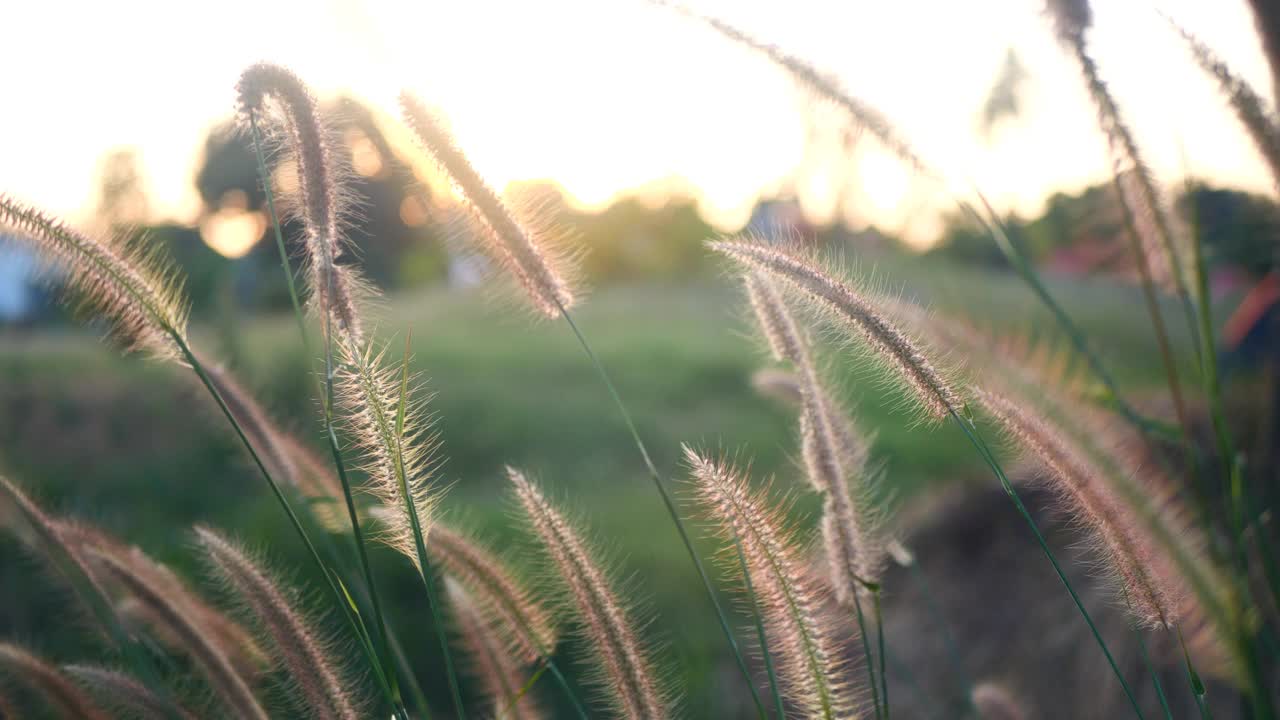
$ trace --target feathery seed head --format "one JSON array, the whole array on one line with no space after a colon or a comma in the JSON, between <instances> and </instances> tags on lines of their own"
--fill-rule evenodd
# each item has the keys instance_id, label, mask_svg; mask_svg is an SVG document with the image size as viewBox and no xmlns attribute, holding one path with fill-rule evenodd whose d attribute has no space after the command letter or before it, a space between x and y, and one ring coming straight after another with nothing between
<instances>
[{"instance_id":1,"label":"feathery seed head","mask_svg":"<svg viewBox=\"0 0 1280 720\"><path fill-rule=\"evenodd\" d=\"M747 269L759 271L791 287L831 319L838 329L852 337L859 337L878 359L897 376L916 398L920 407L932 418L940 419L960 408L963 403L959 395L936 367L926 357L919 344L885 317L873 301L848 284L837 279L799 251L787 248L770 247L757 241L710 241L709 246Z\"/></svg>"},{"instance_id":2,"label":"feathery seed head","mask_svg":"<svg viewBox=\"0 0 1280 720\"><path fill-rule=\"evenodd\" d=\"M521 693L528 680L527 674L507 651L507 643L498 638L495 627L486 620L487 615L476 603L459 582L450 577L445 580L446 592L458 630L465 644L471 660L473 672L482 683L490 705L491 716L497 720L536 720L543 717L531 693Z\"/></svg>"},{"instance_id":3,"label":"feathery seed head","mask_svg":"<svg viewBox=\"0 0 1280 720\"><path fill-rule=\"evenodd\" d=\"M100 317L110 324L113 333L128 350L143 350L160 359L184 361L177 341L185 341L188 308L175 272L155 250L144 248L141 240L122 239L106 242L77 231L55 218L0 193L0 229L13 232L16 241L29 247L47 270L60 275L76 305L92 317Z\"/></svg>"},{"instance_id":4,"label":"feathery seed head","mask_svg":"<svg viewBox=\"0 0 1280 720\"><path fill-rule=\"evenodd\" d=\"M305 716L325 720L355 720L358 716L356 705L332 655L312 626L297 608L294 593L274 579L239 547L208 528L196 527L196 535L210 566L243 604L260 632L271 640L266 645L287 673L298 708Z\"/></svg>"},{"instance_id":5,"label":"feathery seed head","mask_svg":"<svg viewBox=\"0 0 1280 720\"><path fill-rule=\"evenodd\" d=\"M638 639L633 625L615 591L608 573L598 565L586 542L567 520L520 471L508 467L508 475L514 486L516 497L543 551L552 561L571 598L574 611L583 624L586 637L603 671L596 682L607 693L610 703L620 715L635 720L654 720L669 716L669 701L661 686L650 656Z\"/></svg>"},{"instance_id":6,"label":"feathery seed head","mask_svg":"<svg viewBox=\"0 0 1280 720\"><path fill-rule=\"evenodd\" d=\"M58 717L71 718L78 720L108 720L109 716L90 698L58 669L35 655L10 643L0 643L0 669L7 670L6 674L14 676L27 685L42 698Z\"/></svg>"},{"instance_id":7,"label":"feathery seed head","mask_svg":"<svg viewBox=\"0 0 1280 720\"><path fill-rule=\"evenodd\" d=\"M1268 108L1267 104L1242 77L1236 74L1222 59L1200 40L1166 16L1168 22L1187 44L1195 60L1206 73L1214 77L1272 173L1274 182L1280 189L1280 126L1274 113Z\"/></svg>"},{"instance_id":8,"label":"feathery seed head","mask_svg":"<svg viewBox=\"0 0 1280 720\"><path fill-rule=\"evenodd\" d=\"M555 317L574 304L574 295L558 265L563 264L531 229L517 218L499 196L488 186L446 129L441 119L418 99L406 92L401 94L400 101L406 122L461 193L477 222L488 254L509 273L525 291L539 312L548 317Z\"/></svg>"},{"instance_id":9,"label":"feathery seed head","mask_svg":"<svg viewBox=\"0 0 1280 720\"><path fill-rule=\"evenodd\" d=\"M263 113L267 98L275 100L282 110L287 145L295 157L300 197L299 216L306 229L307 267L312 303L333 321L342 335L359 344L364 340L358 301L369 292L356 269L338 262L344 241L344 220L348 204L344 182L346 173L339 153L334 151L332 134L322 121L315 100L304 83L290 71L275 64L257 63L244 71L237 86L240 109L251 121Z\"/></svg>"},{"instance_id":10,"label":"feathery seed head","mask_svg":"<svg viewBox=\"0 0 1280 720\"><path fill-rule=\"evenodd\" d=\"M167 595L163 587L158 586L113 555L91 549L88 554L102 569L104 573L123 586L158 618L165 623L170 631L177 637L221 700L234 715L249 720L267 720L267 714L254 696L248 685L197 618L190 615L187 608Z\"/></svg>"},{"instance_id":11,"label":"feathery seed head","mask_svg":"<svg viewBox=\"0 0 1280 720\"><path fill-rule=\"evenodd\" d=\"M1089 0L1046 0L1046 10L1050 16L1060 39L1069 46L1083 43L1084 35L1092 23L1092 13Z\"/></svg>"},{"instance_id":12,"label":"feathery seed head","mask_svg":"<svg viewBox=\"0 0 1280 720\"><path fill-rule=\"evenodd\" d=\"M87 665L66 665L61 668L96 697L109 703L113 710L129 717L150 718L178 718L182 720L195 720L195 716L171 701L159 696L130 675L103 667Z\"/></svg>"},{"instance_id":13,"label":"feathery seed head","mask_svg":"<svg viewBox=\"0 0 1280 720\"><path fill-rule=\"evenodd\" d=\"M402 367L385 362L387 347L377 351L371 346L360 348L344 343L340 363L336 369L334 389L348 432L358 450L358 467L368 475L367 491L385 508L380 515L384 525L378 539L420 565L426 560L418 555L415 528L426 538L434 518L439 492L432 484L438 463L435 455L439 442L425 409L426 399L413 394L419 379L404 374L409 362L406 358Z\"/></svg>"},{"instance_id":14,"label":"feathery seed head","mask_svg":"<svg viewBox=\"0 0 1280 720\"><path fill-rule=\"evenodd\" d=\"M551 616L535 599L527 587L516 579L511 569L497 554L461 532L436 522L428 535L427 550L433 561L464 589L476 612L480 613L493 634L506 644L505 653L516 656L527 664L552 654L557 642L556 631Z\"/></svg>"},{"instance_id":15,"label":"feathery seed head","mask_svg":"<svg viewBox=\"0 0 1280 720\"><path fill-rule=\"evenodd\" d=\"M804 717L827 720L856 717L856 703L845 673L839 644L828 617L821 612L822 591L806 570L803 548L794 541L794 532L764 493L752 491L743 473L721 462L711 461L685 445L685 458L692 470L695 498L707 517L719 527L727 542L738 541L747 567L783 692ZM735 556L724 564L734 574L742 573Z\"/></svg>"},{"instance_id":16,"label":"feathery seed head","mask_svg":"<svg viewBox=\"0 0 1280 720\"><path fill-rule=\"evenodd\" d=\"M1150 628L1166 627L1179 621L1185 595L1183 588L1175 586L1172 577L1154 572L1160 552L1151 542L1134 513L1107 483L1101 470L1084 453L1071 445L1068 436L1046 420L1026 411L1010 398L976 388L974 394L983 407L1021 447L1044 467L1050 486L1063 499L1073 514L1095 537L1103 557L1120 582L1121 590L1138 622Z\"/></svg>"}]
</instances>

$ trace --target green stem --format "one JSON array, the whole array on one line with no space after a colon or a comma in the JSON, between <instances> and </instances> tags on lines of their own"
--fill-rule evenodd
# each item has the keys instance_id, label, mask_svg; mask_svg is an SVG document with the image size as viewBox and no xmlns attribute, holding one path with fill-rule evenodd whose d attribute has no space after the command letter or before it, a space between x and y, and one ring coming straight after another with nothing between
<instances>
[{"instance_id":1,"label":"green stem","mask_svg":"<svg viewBox=\"0 0 1280 720\"><path fill-rule=\"evenodd\" d=\"M889 695L887 683L887 674L885 664L885 642L883 620L881 608L880 592L877 588L873 593L874 612L877 629L878 652L880 668L881 694L884 713L884 720L890 720L890 710Z\"/></svg>"},{"instance_id":2,"label":"green stem","mask_svg":"<svg viewBox=\"0 0 1280 720\"><path fill-rule=\"evenodd\" d=\"M864 613L861 602L861 588L853 588L855 616L859 629L859 634L863 650L869 678L869 682L876 718L883 719L883 712L876 675L876 667L873 661L871 646L867 631ZM881 674L885 671L881 663Z\"/></svg>"},{"instance_id":3,"label":"green stem","mask_svg":"<svg viewBox=\"0 0 1280 720\"><path fill-rule=\"evenodd\" d=\"M1089 344L1084 333L1052 295L1022 252L1011 242L985 196L974 188L991 220L979 213L966 201L955 199L961 210L971 216L990 232L998 247L1041 303L1050 311L1058 325L1062 328L1077 353L1084 358L1092 374L1104 385L1115 408L1125 419L1139 429L1169 439L1170 433L1163 425L1144 416L1122 397L1118 385L1097 354Z\"/></svg>"},{"instance_id":4,"label":"green stem","mask_svg":"<svg viewBox=\"0 0 1280 720\"><path fill-rule=\"evenodd\" d=\"M745 661L706 571L692 544L691 540L671 496L654 464L631 416L606 370L565 307L557 301L557 305L562 317L569 326L607 390L625 424L668 513L677 529L682 542L698 573L706 595L715 610L720 627L728 643L740 672L746 683L759 715L766 715L764 706L755 688Z\"/></svg>"},{"instance_id":5,"label":"green stem","mask_svg":"<svg viewBox=\"0 0 1280 720\"><path fill-rule=\"evenodd\" d=\"M752 614L763 658L778 719L782 720L786 717L782 699L770 650L751 577L750 571L746 561L738 534L734 531L733 538L736 552L743 575L746 590L751 603ZM762 720L765 716L761 715Z\"/></svg>"},{"instance_id":6,"label":"green stem","mask_svg":"<svg viewBox=\"0 0 1280 720\"><path fill-rule=\"evenodd\" d=\"M1212 714L1205 701L1205 688L1191 661L1180 626L1175 625L1175 630L1182 653L1186 675L1202 720L1212 720Z\"/></svg>"},{"instance_id":7,"label":"green stem","mask_svg":"<svg viewBox=\"0 0 1280 720\"><path fill-rule=\"evenodd\" d=\"M1033 518L1005 473L978 432L976 424L961 417L953 410L950 415L996 476L1004 490L1032 532L1038 544L1090 630L1139 720L1143 720L1144 716L1135 697L1091 616L1063 570Z\"/></svg>"},{"instance_id":8,"label":"green stem","mask_svg":"<svg viewBox=\"0 0 1280 720\"><path fill-rule=\"evenodd\" d=\"M222 397L183 337L177 333L170 333L186 361L196 374L229 422L286 515L295 531L305 546L312 561L328 583L336 603L348 620L357 636L362 640L361 645L382 691L394 709L398 707L379 659L366 633L361 628L361 624L352 614L353 610L344 592L339 589L316 548L284 493L269 472ZM397 714L407 719L402 710L397 710Z\"/></svg>"}]
</instances>

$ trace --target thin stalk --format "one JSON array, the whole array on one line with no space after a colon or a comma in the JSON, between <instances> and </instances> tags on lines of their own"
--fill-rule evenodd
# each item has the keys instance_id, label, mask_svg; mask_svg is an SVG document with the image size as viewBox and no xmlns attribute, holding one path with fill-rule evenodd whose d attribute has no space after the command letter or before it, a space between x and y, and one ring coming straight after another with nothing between
<instances>
[{"instance_id":1,"label":"thin stalk","mask_svg":"<svg viewBox=\"0 0 1280 720\"><path fill-rule=\"evenodd\" d=\"M255 113L251 109L248 113L257 166L257 171L264 190L265 198L274 235L295 316L308 358L312 357L309 340L304 321L304 317L296 288L295 278L289 261L275 204L273 191L271 187Z\"/></svg>"},{"instance_id":2,"label":"thin stalk","mask_svg":"<svg viewBox=\"0 0 1280 720\"><path fill-rule=\"evenodd\" d=\"M1151 662L1142 629L1135 626L1133 630L1138 643L1141 658L1145 667L1152 678L1153 685L1162 708L1166 720L1173 720L1173 716L1165 694L1161 680L1157 671Z\"/></svg>"},{"instance_id":3,"label":"thin stalk","mask_svg":"<svg viewBox=\"0 0 1280 720\"><path fill-rule=\"evenodd\" d=\"M758 713L765 715L764 706L755 688L745 661L706 571L693 545L673 499L656 468L632 418L608 373L565 307L557 299L557 305L561 316L568 325L600 378L624 422L668 513L677 529L683 544L698 573L706 595L715 610L719 624L734 656L735 661L746 683Z\"/></svg>"},{"instance_id":4,"label":"thin stalk","mask_svg":"<svg viewBox=\"0 0 1280 720\"><path fill-rule=\"evenodd\" d=\"M762 654L778 719L783 720L785 716L785 712L768 643L754 589L749 568L743 552L739 535L734 531L733 536L735 549L743 575L746 589L751 602L752 615L761 649ZM762 713L761 718L766 718Z\"/></svg>"},{"instance_id":5,"label":"thin stalk","mask_svg":"<svg viewBox=\"0 0 1280 720\"><path fill-rule=\"evenodd\" d=\"M1191 430L1179 378L1166 327L1156 294L1149 264L1140 240L1131 211L1124 199L1123 190L1117 177L1113 179L1114 188L1121 203L1121 214L1139 272L1144 298L1158 345L1175 410L1180 427L1183 449L1189 463L1192 459L1191 451L1192 441L1190 434Z\"/></svg>"},{"instance_id":6,"label":"thin stalk","mask_svg":"<svg viewBox=\"0 0 1280 720\"><path fill-rule=\"evenodd\" d=\"M165 700L172 716L181 720L178 714L172 710L172 696L161 679L153 658L146 650L145 646L127 632L113 604L99 589L63 542L54 536L53 531L30 510L28 505L12 492L7 484L0 482L0 488L8 494L28 524L42 539L54 556L53 563L57 569L71 585L74 593L90 606L91 611L147 688Z\"/></svg>"},{"instance_id":7,"label":"thin stalk","mask_svg":"<svg viewBox=\"0 0 1280 720\"><path fill-rule=\"evenodd\" d=\"M585 710L575 693L553 659L550 655L544 654L543 658L546 668L552 675L568 698L580 720L587 720L587 715Z\"/></svg>"},{"instance_id":8,"label":"thin stalk","mask_svg":"<svg viewBox=\"0 0 1280 720\"><path fill-rule=\"evenodd\" d=\"M1140 430L1168 439L1176 434L1170 432L1163 424L1146 417L1137 411L1120 393L1118 385L1097 354L1090 345L1082 329L1076 324L1052 295L1028 260L1007 236L985 196L974 188L990 219L977 212L967 201L955 199L961 210L975 219L990 232L997 246L1040 302L1049 310L1058 324L1066 334L1077 353L1084 358L1092 374L1103 384L1114 407L1124 418Z\"/></svg>"},{"instance_id":9,"label":"thin stalk","mask_svg":"<svg viewBox=\"0 0 1280 720\"><path fill-rule=\"evenodd\" d=\"M961 417L952 410L951 416L992 471L1028 526L1059 579L1067 590L1080 615L1084 619L1139 720L1143 720L1144 716L1135 697L1091 616L1063 570L1033 518L1005 473L978 432L976 424Z\"/></svg>"},{"instance_id":10,"label":"thin stalk","mask_svg":"<svg viewBox=\"0 0 1280 720\"><path fill-rule=\"evenodd\" d=\"M890 720L890 710L889 695L887 683L887 674L885 666L885 642L883 622L881 607L880 590L876 589L873 593L874 614L877 627L877 639L880 668L881 694L884 712L884 720Z\"/></svg>"},{"instance_id":11,"label":"thin stalk","mask_svg":"<svg viewBox=\"0 0 1280 720\"><path fill-rule=\"evenodd\" d=\"M266 467L200 363L185 340L176 332L172 336L184 358L199 378L233 428L241 442L246 449L307 550L312 562L326 579L337 603L358 637L362 640L361 645L372 668L381 690L394 709L398 707L376 652L372 646L366 632L361 631L361 622L352 614L354 610L345 593L339 589L311 539L285 495ZM402 710L397 709L397 714L407 719Z\"/></svg>"},{"instance_id":12,"label":"thin stalk","mask_svg":"<svg viewBox=\"0 0 1280 720\"><path fill-rule=\"evenodd\" d=\"M383 672L387 678L394 699L393 706L404 709L396 674L391 670L387 654L393 655L411 682L419 709L428 718L429 711L412 670L402 652L388 653L392 643L369 560L363 533L338 439L334 430L332 413L333 399L332 345L326 340L326 372L322 398L324 405L324 431L341 485L352 528L359 563L363 572L370 605L374 615L382 652ZM266 203L281 264L302 343L308 358L312 357L310 342L292 268L288 256L267 170L255 113L250 111L249 116L258 174L263 186ZM327 339L329 318L325 317Z\"/></svg>"},{"instance_id":13,"label":"thin stalk","mask_svg":"<svg viewBox=\"0 0 1280 720\"><path fill-rule=\"evenodd\" d=\"M876 677L876 668L873 659L871 645L866 628L865 617L861 601L861 592L856 588L853 593L855 617L859 627L859 633L865 660L876 718L883 719L883 713L878 685ZM882 663L881 674L884 670Z\"/></svg>"},{"instance_id":14,"label":"thin stalk","mask_svg":"<svg viewBox=\"0 0 1280 720\"><path fill-rule=\"evenodd\" d=\"M1191 661L1180 626L1175 626L1175 630L1183 656L1184 666L1190 686L1202 720L1212 720L1213 716L1205 701L1205 688Z\"/></svg>"}]
</instances>

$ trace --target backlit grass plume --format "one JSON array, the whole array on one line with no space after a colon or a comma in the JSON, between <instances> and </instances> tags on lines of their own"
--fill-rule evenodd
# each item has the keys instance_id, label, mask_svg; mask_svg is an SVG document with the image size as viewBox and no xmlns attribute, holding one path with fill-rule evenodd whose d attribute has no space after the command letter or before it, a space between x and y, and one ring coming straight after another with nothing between
<instances>
[{"instance_id":1,"label":"backlit grass plume","mask_svg":"<svg viewBox=\"0 0 1280 720\"><path fill-rule=\"evenodd\" d=\"M342 344L342 361L337 368L334 387L338 406L344 411L342 420L359 456L358 467L368 475L367 490L383 507L378 539L409 558L421 568L426 562L418 546L418 537L426 538L434 518L438 491L431 486L435 465L434 452L438 444L425 410L425 399L414 397L413 390L418 381L409 375L407 358L401 368L385 363L386 348L376 352L372 346L361 349Z\"/></svg>"},{"instance_id":2,"label":"backlit grass plume","mask_svg":"<svg viewBox=\"0 0 1280 720\"><path fill-rule=\"evenodd\" d=\"M1170 26L1184 39L1196 63L1208 74L1214 78L1267 165L1278 188L1280 188L1280 130L1274 112L1243 78L1238 75L1212 50L1195 36L1169 18Z\"/></svg>"},{"instance_id":3,"label":"backlit grass plume","mask_svg":"<svg viewBox=\"0 0 1280 720\"><path fill-rule=\"evenodd\" d=\"M774 503L763 493L752 491L743 473L721 462L711 461L685 446L685 457L692 470L695 497L706 516L716 524L727 542L738 539L748 569L782 691L801 717L829 720L858 717L853 689L846 678L840 642L822 609L823 594L818 584L807 574L805 552ZM732 572L741 573L736 554L725 564Z\"/></svg>"},{"instance_id":4,"label":"backlit grass plume","mask_svg":"<svg viewBox=\"0 0 1280 720\"><path fill-rule=\"evenodd\" d=\"M282 428L228 370L196 354L211 383L226 404L241 429L273 476L285 480L312 502L311 512L329 529L338 533L348 529L346 517L339 505L343 490L332 470L298 439Z\"/></svg>"},{"instance_id":5,"label":"backlit grass plume","mask_svg":"<svg viewBox=\"0 0 1280 720\"><path fill-rule=\"evenodd\" d=\"M268 99L274 100L284 115L280 122L284 130L285 141L295 160L300 198L295 211L305 228L306 264L312 304L317 311L328 315L342 335L359 345L363 343L363 331L357 301L366 289L357 272L348 265L339 263L345 240L345 220L350 203L344 183L346 173L341 153L335 151L330 130L323 123L314 99L305 84L288 69L268 63L258 63L243 71L237 87L241 112L254 122L266 112Z\"/></svg>"},{"instance_id":6,"label":"backlit grass plume","mask_svg":"<svg viewBox=\"0 0 1280 720\"><path fill-rule=\"evenodd\" d=\"M237 624L199 598L180 577L148 556L141 550L83 522L51 517L16 486L0 476L0 489L18 509L26 527L10 527L30 550L63 576L84 605L91 609L95 607L94 599L83 594L87 591L97 592L119 619L145 625L155 631L159 640L180 650L186 649L167 629L167 623L153 615L145 604L139 604L131 593L102 572L99 563L92 562L92 553L107 553L164 592L176 604L182 605L188 615L199 620L211 642L216 643L242 674L253 675L259 669L263 655L251 636ZM60 564L69 560L89 583L90 587L83 587Z\"/></svg>"},{"instance_id":7,"label":"backlit grass plume","mask_svg":"<svg viewBox=\"0 0 1280 720\"><path fill-rule=\"evenodd\" d=\"M251 691L249 686L198 619L189 614L186 607L170 598L164 588L135 572L132 567L110 554L94 552L92 556L94 561L102 566L104 573L123 586L168 627L181 643L207 681L210 687L232 715L245 720L266 720L268 716Z\"/></svg>"},{"instance_id":8,"label":"backlit grass plume","mask_svg":"<svg viewBox=\"0 0 1280 720\"><path fill-rule=\"evenodd\" d=\"M574 304L574 295L561 267L565 263L527 224L518 220L499 196L485 182L456 143L438 116L418 99L407 93L402 93L400 100L406 122L463 196L478 223L487 254L510 274L524 290L538 311L549 317L555 317Z\"/></svg>"},{"instance_id":9,"label":"backlit grass plume","mask_svg":"<svg viewBox=\"0 0 1280 720\"><path fill-rule=\"evenodd\" d=\"M188 308L180 283L171 267L155 248L146 248L144 239L121 238L102 240L76 230L53 217L0 193L0 230L13 235L14 241L29 248L48 273L55 274L63 284L74 304L92 317L100 317L109 322L112 333L128 350L141 350L165 360L183 360L178 342L185 342Z\"/></svg>"},{"instance_id":10,"label":"backlit grass plume","mask_svg":"<svg viewBox=\"0 0 1280 720\"><path fill-rule=\"evenodd\" d=\"M460 585L473 609L503 642L505 653L518 657L522 662L532 663L551 654L556 646L557 634L552 618L523 583L516 578L510 567L495 553L461 532L437 522L432 527L428 536L427 550L434 563Z\"/></svg>"},{"instance_id":11,"label":"backlit grass plume","mask_svg":"<svg viewBox=\"0 0 1280 720\"><path fill-rule=\"evenodd\" d=\"M515 494L543 552L550 558L568 592L573 611L583 625L584 635L599 665L600 671L596 681L619 716L637 720L654 720L670 716L668 702L649 653L641 644L628 613L615 591L609 574L597 564L594 554L580 534L561 513L547 501L540 490L519 471L508 467L508 475L515 488Z\"/></svg>"},{"instance_id":12,"label":"backlit grass plume","mask_svg":"<svg viewBox=\"0 0 1280 720\"><path fill-rule=\"evenodd\" d=\"M148 628L162 644L182 652L190 652L190 647L181 634L175 631L167 614L157 612L153 605L136 596L130 586L119 582L111 574L102 572L101 563L93 562L95 556L108 555L137 578L164 595L170 605L180 608L184 615L201 627L207 641L215 646L231 662L237 673L245 677L254 677L260 673L265 659L262 647L246 629L202 599L185 581L168 567L156 561L141 550L81 521L55 520L54 527L88 570L91 578L113 599L118 613L132 623Z\"/></svg>"},{"instance_id":13,"label":"backlit grass plume","mask_svg":"<svg viewBox=\"0 0 1280 720\"><path fill-rule=\"evenodd\" d=\"M495 628L486 621L486 613L479 608L461 584L452 578L448 578L445 585L447 595L456 625L471 660L473 673L482 684L489 707L489 716L499 720L536 720L544 716L538 708L531 693L523 692L529 679L518 658L508 652L507 643L494 632Z\"/></svg>"},{"instance_id":14,"label":"backlit grass plume","mask_svg":"<svg viewBox=\"0 0 1280 720\"><path fill-rule=\"evenodd\" d=\"M852 420L823 385L811 355L808 340L798 326L772 280L758 273L747 273L744 282L759 325L777 359L791 364L796 369L801 400L801 446L807 478L814 489L824 495L824 511L821 525L833 584L838 602L851 605L854 592L863 582L878 582L884 556L883 543L878 534L879 518L870 509L874 506L868 481L868 440L853 427Z\"/></svg>"},{"instance_id":15,"label":"backlit grass plume","mask_svg":"<svg viewBox=\"0 0 1280 720\"><path fill-rule=\"evenodd\" d=\"M727 38L763 55L782 68L803 86L810 88L820 96L835 104L849 114L858 125L873 135L889 150L914 170L928 173L928 169L906 141L898 135L889 121L880 111L853 95L834 78L821 72L805 61L773 45L768 44L718 18L697 14L679 3L650 0L656 5L669 7L683 14L706 24Z\"/></svg>"},{"instance_id":16,"label":"backlit grass plume","mask_svg":"<svg viewBox=\"0 0 1280 720\"><path fill-rule=\"evenodd\" d=\"M920 344L886 317L876 300L836 277L803 252L793 248L768 246L760 242L740 240L710 241L709 246L747 270L760 272L795 290L800 298L809 300L838 330L861 343L910 390L920 408L931 418L940 419L959 409L964 403L944 375L927 357Z\"/></svg>"},{"instance_id":17,"label":"backlit grass plume","mask_svg":"<svg viewBox=\"0 0 1280 720\"><path fill-rule=\"evenodd\" d=\"M9 643L0 643L0 675L14 678L29 688L42 699L54 717L70 720L109 720L110 716L75 684L58 669L44 660L23 649ZM32 710L31 716L41 717L45 715ZM19 715L12 715L15 720Z\"/></svg>"},{"instance_id":18,"label":"backlit grass plume","mask_svg":"<svg viewBox=\"0 0 1280 720\"><path fill-rule=\"evenodd\" d=\"M1092 23L1092 14L1088 0L1047 0L1046 6L1059 39L1078 64L1088 91L1097 109L1100 126L1109 143L1115 173L1124 204L1131 208L1144 252L1154 278L1181 294L1186 295L1186 286L1182 275L1180 255L1166 210L1154 177L1141 152L1135 139L1088 49L1086 34Z\"/></svg>"},{"instance_id":19,"label":"backlit grass plume","mask_svg":"<svg viewBox=\"0 0 1280 720\"><path fill-rule=\"evenodd\" d=\"M1153 542L1126 502L1106 483L1102 471L1087 454L1072 445L1065 433L1009 398L995 393L979 390L974 393L981 405L1024 450L1038 460L1043 469L1050 488L1060 497L1075 519L1094 537L1105 564L1119 580L1121 594L1137 622L1148 628L1168 627L1180 621L1187 598L1186 588L1176 581L1174 572L1157 572L1158 568L1169 565L1162 558L1163 553Z\"/></svg>"},{"instance_id":20,"label":"backlit grass plume","mask_svg":"<svg viewBox=\"0 0 1280 720\"><path fill-rule=\"evenodd\" d=\"M319 720L353 720L358 717L357 704L331 651L299 609L297 595L274 578L239 547L208 528L196 527L196 534L208 564L244 607L262 637L268 640L264 645L287 676L291 697L302 716Z\"/></svg>"},{"instance_id":21,"label":"backlit grass plume","mask_svg":"<svg viewBox=\"0 0 1280 720\"><path fill-rule=\"evenodd\" d=\"M63 666L62 670L113 711L125 717L135 717L149 720L153 718L177 718L181 720L195 720L195 716L171 702L158 696L133 677L122 672L103 667L77 664Z\"/></svg>"}]
</instances>

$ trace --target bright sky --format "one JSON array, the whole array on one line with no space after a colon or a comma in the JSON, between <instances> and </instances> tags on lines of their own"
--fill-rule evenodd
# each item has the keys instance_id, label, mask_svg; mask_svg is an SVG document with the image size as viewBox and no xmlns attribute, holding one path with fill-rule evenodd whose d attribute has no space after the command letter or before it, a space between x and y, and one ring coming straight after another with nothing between
<instances>
[{"instance_id":1,"label":"bright sky","mask_svg":"<svg viewBox=\"0 0 1280 720\"><path fill-rule=\"evenodd\" d=\"M946 198L928 180L914 179L869 141L858 145L851 186L836 181L848 168L830 157L803 157L811 99L767 62L700 25L634 0L440 0L220 0L216 2L40 0L10 3L0 52L8 100L0 128L0 189L83 222L95 201L99 158L108 149L133 146L140 155L154 210L163 217L192 222L199 206L192 180L204 134L234 110L234 84L243 67L263 58L290 66L322 95L350 92L394 115L397 91L406 87L443 110L472 160L496 186L518 179L554 179L581 205L598 206L637 188L659 193L678 188L696 195L707 218L727 229L743 223L758 197L796 186L804 209L820 221L841 212L858 225L872 222L922 243L931 238ZM1077 189L1106 176L1106 150L1079 76L1053 39L1038 0L851 2L691 0L689 4L781 46L839 77L852 92L881 109L929 163L960 187L975 180L999 206L1035 214L1048 191ZM1091 40L1096 57L1161 180L1176 183L1183 175L1180 147L1193 174L1265 192L1271 187L1254 152L1214 87L1189 60L1185 49L1154 12L1159 7L1197 33L1267 98L1272 87L1244 0L1094 0L1096 23ZM1011 46L1029 71L1022 116L986 139L976 130L980 108Z\"/></svg>"}]
</instances>

